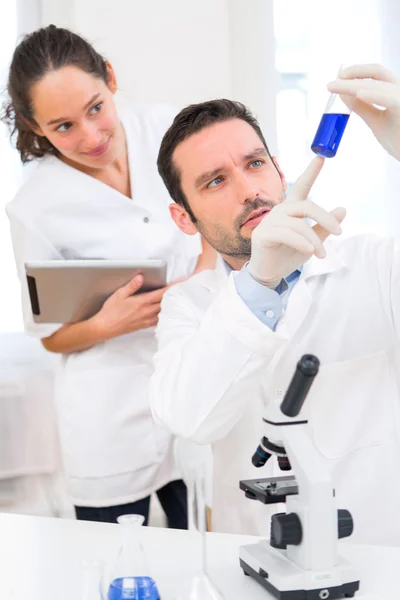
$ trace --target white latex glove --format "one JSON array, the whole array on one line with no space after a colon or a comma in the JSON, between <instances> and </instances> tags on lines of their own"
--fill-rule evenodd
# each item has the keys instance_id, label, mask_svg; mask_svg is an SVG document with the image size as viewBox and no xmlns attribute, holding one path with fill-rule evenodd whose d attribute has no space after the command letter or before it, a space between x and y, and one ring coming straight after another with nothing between
<instances>
[{"instance_id":1,"label":"white latex glove","mask_svg":"<svg viewBox=\"0 0 400 600\"><path fill-rule=\"evenodd\" d=\"M340 71L340 78L328 84L329 91L343 95L352 97L352 101L343 97L344 102L356 113L361 117L370 128L381 145L396 159L400 161L400 80L390 71L381 65L377 64L366 64L364 65L354 65ZM378 108L374 105L382 106L384 110Z\"/></svg>"},{"instance_id":2,"label":"white latex glove","mask_svg":"<svg viewBox=\"0 0 400 600\"><path fill-rule=\"evenodd\" d=\"M330 234L339 235L342 231L340 224L344 219L346 212L344 208L338 207L329 213L311 201L306 199L324 163L324 159L320 157L315 157L303 174L298 178L286 200L272 209L253 231L251 258L247 268L252 277L268 287L274 288L286 277L310 259L312 255L323 258L327 255L323 243ZM312 227L303 219L308 217L317 223Z\"/></svg>"}]
</instances>

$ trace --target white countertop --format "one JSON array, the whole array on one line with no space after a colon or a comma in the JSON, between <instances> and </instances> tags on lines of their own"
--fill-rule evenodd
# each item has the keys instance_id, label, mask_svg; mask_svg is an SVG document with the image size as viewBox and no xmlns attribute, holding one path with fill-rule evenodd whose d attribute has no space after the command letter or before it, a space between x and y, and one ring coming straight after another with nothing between
<instances>
[{"instance_id":1,"label":"white countertop","mask_svg":"<svg viewBox=\"0 0 400 600\"><path fill-rule=\"evenodd\" d=\"M115 525L12 515L0 514L0 600L80 600L81 584L81 561L87 559L113 561L120 545L119 526ZM193 533L156 528L144 528L143 540L147 558L160 591L162 600L174 600L180 588L179 583L181 578L188 580L196 564L196 550L193 544ZM207 535L208 560L210 574L227 600L264 600L270 598L269 594L254 581L244 576L238 562L239 545L256 542L256 537L212 533ZM398 574L400 567L400 548L390 548L366 546L356 546L346 543L340 543L340 553L358 568L361 575L361 590L354 597L367 600L390 599L399 597Z\"/></svg>"}]
</instances>

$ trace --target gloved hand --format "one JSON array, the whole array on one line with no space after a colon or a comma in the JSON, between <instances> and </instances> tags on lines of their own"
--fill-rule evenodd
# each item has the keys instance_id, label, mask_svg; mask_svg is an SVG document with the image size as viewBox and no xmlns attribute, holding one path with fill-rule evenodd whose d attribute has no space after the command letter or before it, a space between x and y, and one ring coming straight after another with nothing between
<instances>
[{"instance_id":1,"label":"gloved hand","mask_svg":"<svg viewBox=\"0 0 400 600\"><path fill-rule=\"evenodd\" d=\"M252 277L268 287L274 288L286 277L310 259L312 255L323 258L327 255L323 243L330 234L339 235L342 231L340 225L344 218L346 213L345 209L340 207L335 209L330 213L307 199L309 193L324 163L324 159L320 157L315 157L303 174L298 178L286 200L272 209L252 232L252 243L251 258L247 268ZM306 216L317 223L312 227L304 220Z\"/></svg>"},{"instance_id":2,"label":"gloved hand","mask_svg":"<svg viewBox=\"0 0 400 600\"><path fill-rule=\"evenodd\" d=\"M328 84L329 91L350 97L350 98L343 97L344 102L356 113L361 117L370 128L381 145L396 159L400 161L400 80L386 68L378 64L366 64L364 65L354 65L340 71L340 78ZM382 106L384 110L380 109L373 105Z\"/></svg>"}]
</instances>

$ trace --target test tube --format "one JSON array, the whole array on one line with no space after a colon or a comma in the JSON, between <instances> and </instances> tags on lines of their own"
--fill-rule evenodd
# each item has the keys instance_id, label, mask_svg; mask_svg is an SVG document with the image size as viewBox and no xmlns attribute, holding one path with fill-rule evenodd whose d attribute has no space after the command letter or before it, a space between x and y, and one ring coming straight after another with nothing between
<instances>
[{"instance_id":1,"label":"test tube","mask_svg":"<svg viewBox=\"0 0 400 600\"><path fill-rule=\"evenodd\" d=\"M329 98L327 105L323 114L310 149L316 154L323 157L328 158L334 157L336 154L345 129L351 112L351 109L343 102L338 94L332 93Z\"/></svg>"}]
</instances>

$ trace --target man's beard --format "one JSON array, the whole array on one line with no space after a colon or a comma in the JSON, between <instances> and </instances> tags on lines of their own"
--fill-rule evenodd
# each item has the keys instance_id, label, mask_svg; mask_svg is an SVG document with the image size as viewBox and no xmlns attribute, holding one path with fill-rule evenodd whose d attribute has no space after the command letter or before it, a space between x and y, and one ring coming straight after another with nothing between
<instances>
[{"instance_id":1,"label":"man's beard","mask_svg":"<svg viewBox=\"0 0 400 600\"><path fill-rule=\"evenodd\" d=\"M196 227L204 239L218 252L224 255L244 259L250 258L251 254L251 238L243 237L240 232L241 227L249 217L251 213L260 208L266 208L271 209L285 199L284 193L278 202L257 198L253 201L247 203L242 213L235 219L231 232L217 225L212 235L204 226L200 221L196 221Z\"/></svg>"}]
</instances>

